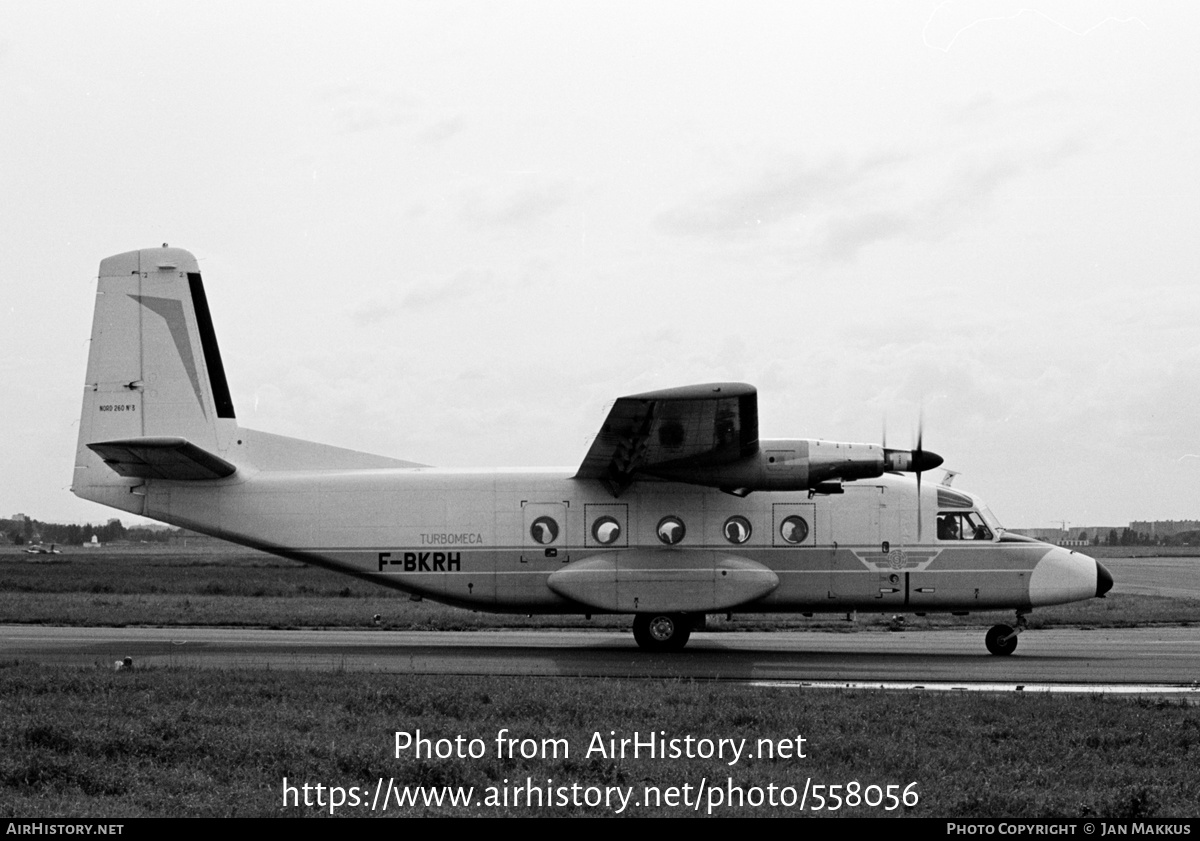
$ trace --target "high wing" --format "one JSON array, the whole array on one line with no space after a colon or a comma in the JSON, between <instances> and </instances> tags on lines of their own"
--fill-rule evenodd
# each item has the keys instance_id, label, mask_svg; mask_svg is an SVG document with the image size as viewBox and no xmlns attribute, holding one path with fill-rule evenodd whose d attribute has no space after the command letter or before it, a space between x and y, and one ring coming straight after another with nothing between
<instances>
[{"instance_id":1,"label":"high wing","mask_svg":"<svg viewBox=\"0 0 1200 841\"><path fill-rule=\"evenodd\" d=\"M752 386L741 383L715 383L654 391L620 398L616 400L575 477L600 480L617 496L632 483L639 472L650 475L700 472L752 458L759 452L758 433L757 390Z\"/></svg>"},{"instance_id":2,"label":"high wing","mask_svg":"<svg viewBox=\"0 0 1200 841\"><path fill-rule=\"evenodd\" d=\"M662 390L619 398L613 406L574 478L602 481L616 498L637 480L651 478L718 488L741 497L755 491L808 491L812 493L841 493L842 482L879 477L885 472L912 472L918 474L941 465L941 457L918 446L913 450L890 449L877 445L802 439L759 440L757 390L745 383L714 383Z\"/></svg>"}]
</instances>

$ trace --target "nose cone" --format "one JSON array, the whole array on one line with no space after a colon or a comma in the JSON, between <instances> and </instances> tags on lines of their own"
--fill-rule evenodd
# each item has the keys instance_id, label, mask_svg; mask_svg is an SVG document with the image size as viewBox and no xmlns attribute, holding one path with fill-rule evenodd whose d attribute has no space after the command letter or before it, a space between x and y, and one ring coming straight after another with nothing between
<instances>
[{"instance_id":1,"label":"nose cone","mask_svg":"<svg viewBox=\"0 0 1200 841\"><path fill-rule=\"evenodd\" d=\"M1103 566L1090 557L1061 547L1051 547L1037 563L1030 577L1029 592L1032 606L1060 604L1089 599L1106 593L1112 586L1112 577Z\"/></svg>"}]
</instances>

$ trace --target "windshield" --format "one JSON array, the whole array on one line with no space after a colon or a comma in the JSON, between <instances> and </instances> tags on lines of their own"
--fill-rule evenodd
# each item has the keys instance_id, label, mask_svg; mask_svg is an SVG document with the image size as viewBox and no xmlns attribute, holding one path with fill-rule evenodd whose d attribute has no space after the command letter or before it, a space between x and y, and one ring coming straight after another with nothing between
<instances>
[{"instance_id":1,"label":"windshield","mask_svg":"<svg viewBox=\"0 0 1200 841\"><path fill-rule=\"evenodd\" d=\"M1004 527L999 522L993 512L988 507L981 507L980 512L983 517L985 522L995 531L1003 531Z\"/></svg>"}]
</instances>

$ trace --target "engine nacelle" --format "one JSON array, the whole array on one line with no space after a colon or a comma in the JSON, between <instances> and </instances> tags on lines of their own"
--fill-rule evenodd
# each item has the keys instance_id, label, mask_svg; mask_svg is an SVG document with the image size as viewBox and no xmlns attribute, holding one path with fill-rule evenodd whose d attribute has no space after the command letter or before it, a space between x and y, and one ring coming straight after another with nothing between
<instances>
[{"instance_id":1,"label":"engine nacelle","mask_svg":"<svg viewBox=\"0 0 1200 841\"><path fill-rule=\"evenodd\" d=\"M875 478L886 472L918 472L933 469L942 463L942 458L931 452L890 449L874 444L852 443L805 439L760 440L758 451L750 456L724 465L659 465L644 472L662 479L719 488L742 496L756 490L829 492L835 482Z\"/></svg>"}]
</instances>

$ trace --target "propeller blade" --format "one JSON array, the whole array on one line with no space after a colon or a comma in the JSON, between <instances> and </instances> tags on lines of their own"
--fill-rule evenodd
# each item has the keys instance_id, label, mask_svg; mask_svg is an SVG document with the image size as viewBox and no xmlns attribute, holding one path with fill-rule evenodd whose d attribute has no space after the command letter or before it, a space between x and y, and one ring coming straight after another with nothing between
<instances>
[{"instance_id":1,"label":"propeller blade","mask_svg":"<svg viewBox=\"0 0 1200 841\"><path fill-rule=\"evenodd\" d=\"M914 458L914 469L916 473L916 483L918 502L918 542L922 540L922 521L921 474L926 469L931 469L941 464L943 459L933 453L925 453L923 446L924 415L922 406L920 410L918 427L917 444L913 454Z\"/></svg>"},{"instance_id":2,"label":"propeller blade","mask_svg":"<svg viewBox=\"0 0 1200 841\"><path fill-rule=\"evenodd\" d=\"M920 542L922 538L922 514L921 491L921 471L917 471L916 476L916 482L918 502L918 542Z\"/></svg>"}]
</instances>

